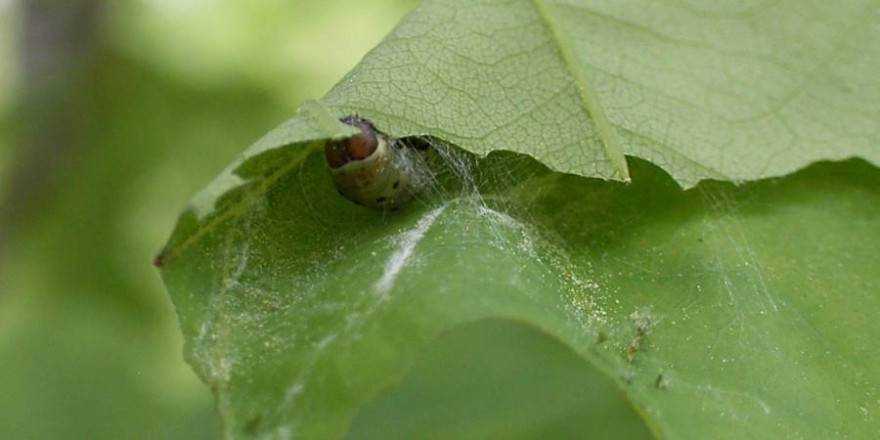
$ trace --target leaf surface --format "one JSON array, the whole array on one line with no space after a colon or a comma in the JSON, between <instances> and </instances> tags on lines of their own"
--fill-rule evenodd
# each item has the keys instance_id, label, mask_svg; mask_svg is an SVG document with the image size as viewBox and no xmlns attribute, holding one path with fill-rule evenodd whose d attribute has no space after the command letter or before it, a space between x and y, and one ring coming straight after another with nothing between
<instances>
[{"instance_id":1,"label":"leaf surface","mask_svg":"<svg viewBox=\"0 0 880 440\"><path fill-rule=\"evenodd\" d=\"M214 389L229 438L339 438L358 407L398 380L415 354L446 329L485 318L506 318L529 323L561 340L616 381L663 439L718 438L871 436L880 429L877 387L879 358L874 341L880 334L873 312L880 306L880 274L875 267L880 213L880 172L862 162L819 166L777 181L764 181L737 188L726 184L700 185L686 193L658 169L637 161L630 186L553 173L520 156L491 155L473 171L476 176L506 175L496 189L414 205L394 216L368 211L336 196L316 151L243 214L220 223L164 268L163 274L178 307L190 362ZM494 187L498 177L483 182Z\"/></svg>"},{"instance_id":2,"label":"leaf surface","mask_svg":"<svg viewBox=\"0 0 880 440\"><path fill-rule=\"evenodd\" d=\"M834 2L758 1L717 4L644 0L615 1L587 0L460 1L439 0L423 2L323 100L343 112L369 115L394 134L432 134L478 154L504 149L532 155L555 170L589 176L625 180L628 175L623 154L641 157L662 167L686 188L705 178L740 181L783 175L817 161L859 156L880 164L878 122L880 114L880 42L880 4L874 0Z\"/></svg>"},{"instance_id":3,"label":"leaf surface","mask_svg":"<svg viewBox=\"0 0 880 440\"><path fill-rule=\"evenodd\" d=\"M307 104L291 121L267 135L194 200L162 254L163 276L177 307L191 364L214 389L228 438L341 438L358 407L400 380L410 362L441 333L466 323L497 317L527 323L560 340L619 385L655 434L666 439L733 438L870 438L880 433L878 327L872 314L880 305L876 251L880 246L880 172L862 160L816 165L816 161L859 157L880 164L880 81L878 77L878 3L856 0L832 4L785 1L707 6L677 2L434 1L424 2L320 102ZM319 152L326 139L352 134L336 117L360 113L393 137L424 135L475 154L456 153L442 171L461 183L455 191L439 187L399 213L365 211L337 195Z\"/></svg>"}]
</instances>

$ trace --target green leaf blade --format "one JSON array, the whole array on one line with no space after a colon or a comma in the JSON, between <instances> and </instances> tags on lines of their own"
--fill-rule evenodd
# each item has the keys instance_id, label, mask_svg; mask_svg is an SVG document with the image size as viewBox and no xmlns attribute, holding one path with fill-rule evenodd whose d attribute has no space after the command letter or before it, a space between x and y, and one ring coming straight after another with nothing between
<instances>
[{"instance_id":1,"label":"green leaf blade","mask_svg":"<svg viewBox=\"0 0 880 440\"><path fill-rule=\"evenodd\" d=\"M529 324L559 339L622 388L652 431L662 438L870 438L880 432L876 341L880 333L871 313L880 307L880 274L875 268L880 179L875 165L880 163L880 77L876 76L878 7L876 2L738 4L727 9L678 3L574 1L570 2L431 0L423 3L326 96L254 146L193 204L163 254L163 275L178 308L190 362L215 391L228 438L340 438L359 407L399 381L416 355L447 330L479 320L502 318ZM462 181L463 191L431 192L399 213L379 213L359 208L337 195L319 150L325 139L352 134L330 122L348 113L367 117L391 137L428 136L441 148L460 148L475 155L444 170ZM868 162L817 163L855 157Z\"/></svg>"},{"instance_id":2,"label":"green leaf blade","mask_svg":"<svg viewBox=\"0 0 880 440\"><path fill-rule=\"evenodd\" d=\"M217 394L230 438L283 438L284 431L303 438L339 438L356 408L399 379L414 356L443 330L485 318L505 318L530 323L559 338L618 382L665 438L698 438L724 424L729 439L752 435L832 435L842 422L853 435L878 429L877 404L870 378L878 376L869 343L879 331L871 321L880 282L869 258L878 244L869 220L878 216L877 170L856 163L820 168L818 172L736 189L730 186L701 186L685 194L655 169L639 167L634 186L624 187L548 173L539 167L503 162L504 168L520 170L527 184L516 192L534 195L532 184L545 188L546 195L531 202L532 210L521 214L514 205L501 210L463 199L383 218L323 194L308 195L317 210L304 209L300 184L321 179L320 154L312 154L301 170L306 176L288 179L240 223L225 225L220 239L201 243L189 252L204 256L196 271L189 263L170 264L164 275L178 303L199 303L179 308L192 359ZM843 251L852 262L845 275L824 274L821 267L835 261ZM844 395L854 396L845 410L819 416ZM335 204L337 215L313 218Z\"/></svg>"},{"instance_id":3,"label":"green leaf blade","mask_svg":"<svg viewBox=\"0 0 880 440\"><path fill-rule=\"evenodd\" d=\"M879 164L877 121L880 117L880 82L874 74L880 67L874 54L880 49L877 26L880 9L874 1L803 5L790 1L739 10L716 10L647 1L619 2L589 1L477 1L435 0L422 3L323 100L343 113L359 113L373 118L395 135L432 134L480 155L498 149L526 153L561 172L622 180L627 177L616 150L657 163L687 188L704 179L746 181L787 174L818 160L840 160L857 156Z\"/></svg>"}]
</instances>

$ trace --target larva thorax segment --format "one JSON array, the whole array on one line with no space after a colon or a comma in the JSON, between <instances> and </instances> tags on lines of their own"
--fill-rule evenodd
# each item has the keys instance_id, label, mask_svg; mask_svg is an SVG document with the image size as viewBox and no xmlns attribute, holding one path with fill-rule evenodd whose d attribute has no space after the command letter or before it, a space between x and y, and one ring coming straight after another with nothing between
<instances>
[{"instance_id":1,"label":"larva thorax segment","mask_svg":"<svg viewBox=\"0 0 880 440\"><path fill-rule=\"evenodd\" d=\"M361 133L348 139L328 141L325 147L325 154L335 186L342 195L356 203L373 208L395 210L408 201L426 185L428 173L419 151L403 146L375 129L371 122L363 118L349 116L342 119L342 122L360 129Z\"/></svg>"}]
</instances>

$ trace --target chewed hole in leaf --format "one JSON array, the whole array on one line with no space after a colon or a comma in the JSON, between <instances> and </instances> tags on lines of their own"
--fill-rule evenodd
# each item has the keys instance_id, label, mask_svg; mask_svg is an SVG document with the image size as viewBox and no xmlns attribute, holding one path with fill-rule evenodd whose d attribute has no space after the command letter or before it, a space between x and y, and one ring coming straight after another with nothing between
<instances>
[{"instance_id":1,"label":"chewed hole in leaf","mask_svg":"<svg viewBox=\"0 0 880 440\"><path fill-rule=\"evenodd\" d=\"M361 407L345 440L383 439L387 440L540 439L586 439L647 440L653 437L614 382L596 370L559 341L525 324L504 320L486 320L457 327L429 344L419 356L398 386Z\"/></svg>"}]
</instances>

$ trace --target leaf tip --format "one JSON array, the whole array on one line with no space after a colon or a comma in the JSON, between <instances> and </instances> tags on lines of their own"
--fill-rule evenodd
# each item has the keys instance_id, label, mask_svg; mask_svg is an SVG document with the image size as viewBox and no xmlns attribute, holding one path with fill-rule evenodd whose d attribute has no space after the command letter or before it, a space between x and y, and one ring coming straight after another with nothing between
<instances>
[{"instance_id":1,"label":"leaf tip","mask_svg":"<svg viewBox=\"0 0 880 440\"><path fill-rule=\"evenodd\" d=\"M302 108L308 115L318 126L325 136L331 139L340 139L355 134L352 128L344 124L338 119L330 114L329 109L317 100L308 100L303 103Z\"/></svg>"},{"instance_id":2,"label":"leaf tip","mask_svg":"<svg viewBox=\"0 0 880 440\"><path fill-rule=\"evenodd\" d=\"M164 250L160 252L153 258L152 263L153 266L159 269L162 269L165 261L165 254Z\"/></svg>"}]
</instances>

